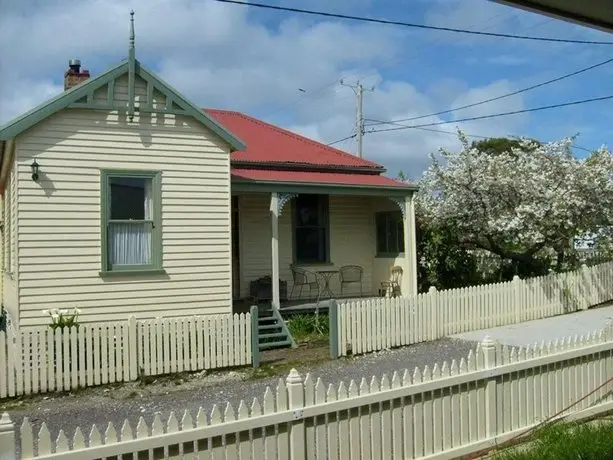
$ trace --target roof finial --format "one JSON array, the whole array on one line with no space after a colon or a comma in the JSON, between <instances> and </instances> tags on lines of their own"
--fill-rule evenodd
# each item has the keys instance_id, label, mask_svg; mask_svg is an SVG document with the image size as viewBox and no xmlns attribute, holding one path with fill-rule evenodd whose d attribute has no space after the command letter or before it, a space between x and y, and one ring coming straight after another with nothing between
<instances>
[{"instance_id":1,"label":"roof finial","mask_svg":"<svg viewBox=\"0 0 613 460\"><path fill-rule=\"evenodd\" d=\"M130 10L130 34L129 41L130 49L133 49L135 46L135 42L134 21L134 10Z\"/></svg>"}]
</instances>

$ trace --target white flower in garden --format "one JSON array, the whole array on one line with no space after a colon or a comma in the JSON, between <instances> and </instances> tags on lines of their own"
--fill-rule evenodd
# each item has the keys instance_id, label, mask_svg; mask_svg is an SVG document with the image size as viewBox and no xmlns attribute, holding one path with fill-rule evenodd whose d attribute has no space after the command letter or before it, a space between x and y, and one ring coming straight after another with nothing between
<instances>
[{"instance_id":1,"label":"white flower in garden","mask_svg":"<svg viewBox=\"0 0 613 460\"><path fill-rule=\"evenodd\" d=\"M49 315L50 313L51 312L47 309L43 310L42 309L42 314L45 315Z\"/></svg>"}]
</instances>

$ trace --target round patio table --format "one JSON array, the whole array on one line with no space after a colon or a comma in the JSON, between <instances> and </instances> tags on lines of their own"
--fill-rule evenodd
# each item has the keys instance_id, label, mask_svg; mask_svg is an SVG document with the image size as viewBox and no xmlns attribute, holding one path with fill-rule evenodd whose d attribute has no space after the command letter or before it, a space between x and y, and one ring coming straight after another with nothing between
<instances>
[{"instance_id":1,"label":"round patio table","mask_svg":"<svg viewBox=\"0 0 613 460\"><path fill-rule=\"evenodd\" d=\"M339 273L339 270L318 270L316 273L322 277L323 283L323 288L320 292L320 297L325 296L327 292L329 298L333 298L333 293L330 286L330 282L333 276Z\"/></svg>"}]
</instances>

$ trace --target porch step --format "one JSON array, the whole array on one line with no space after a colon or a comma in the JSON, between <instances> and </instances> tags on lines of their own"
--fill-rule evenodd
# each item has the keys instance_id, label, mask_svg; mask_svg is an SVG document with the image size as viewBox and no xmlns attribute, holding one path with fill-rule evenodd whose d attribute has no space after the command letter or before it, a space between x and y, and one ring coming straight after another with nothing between
<instances>
[{"instance_id":1,"label":"porch step","mask_svg":"<svg viewBox=\"0 0 613 460\"><path fill-rule=\"evenodd\" d=\"M295 342L288 329L285 322L278 310L268 307L261 307L258 311L258 347L260 351L270 349L296 347Z\"/></svg>"}]
</instances>

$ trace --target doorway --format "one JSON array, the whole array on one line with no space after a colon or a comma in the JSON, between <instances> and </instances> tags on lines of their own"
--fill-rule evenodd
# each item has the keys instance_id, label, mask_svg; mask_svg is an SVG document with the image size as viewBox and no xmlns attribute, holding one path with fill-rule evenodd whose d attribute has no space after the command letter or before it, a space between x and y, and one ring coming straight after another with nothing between
<instances>
[{"instance_id":1,"label":"doorway","mask_svg":"<svg viewBox=\"0 0 613 460\"><path fill-rule=\"evenodd\" d=\"M234 300L239 299L240 297L240 243L239 220L239 209L238 196L231 196L231 224L232 264L232 295Z\"/></svg>"}]
</instances>

